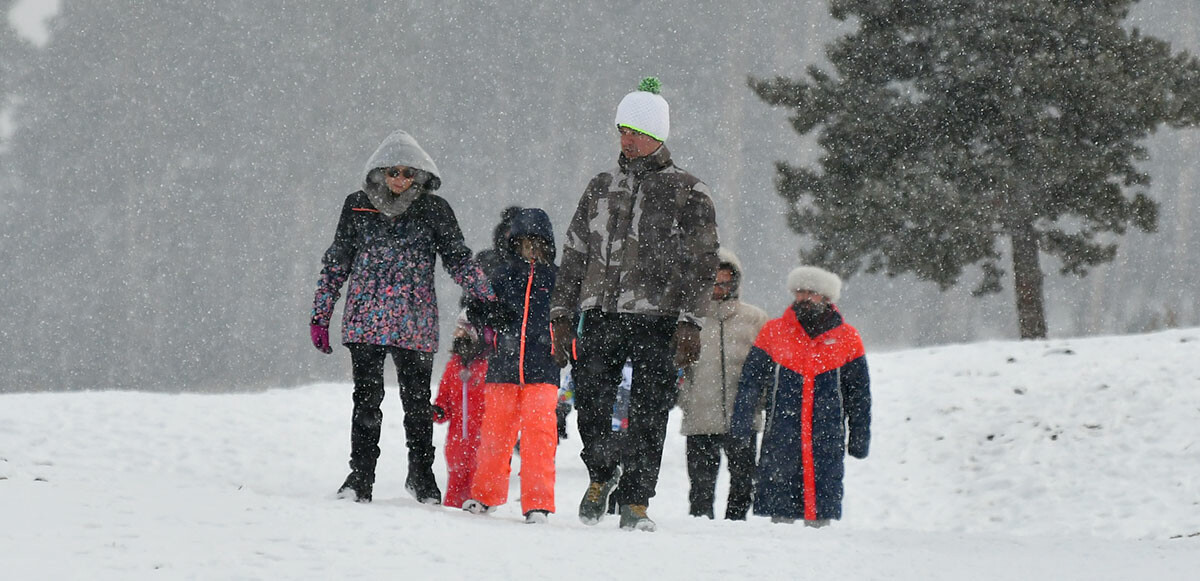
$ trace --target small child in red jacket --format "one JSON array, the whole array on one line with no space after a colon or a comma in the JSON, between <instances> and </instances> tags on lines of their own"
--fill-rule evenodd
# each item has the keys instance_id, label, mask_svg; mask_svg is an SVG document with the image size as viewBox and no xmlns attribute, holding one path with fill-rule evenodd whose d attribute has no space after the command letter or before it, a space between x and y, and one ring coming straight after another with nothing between
<instances>
[{"instance_id":1,"label":"small child in red jacket","mask_svg":"<svg viewBox=\"0 0 1200 581\"><path fill-rule=\"evenodd\" d=\"M479 448L484 402L484 383L487 367L486 344L465 317L465 312L459 315L454 333L450 359L441 378L433 408L436 422L441 423L449 422L445 450L448 478L443 505L460 509L469 496L477 461L476 455Z\"/></svg>"}]
</instances>

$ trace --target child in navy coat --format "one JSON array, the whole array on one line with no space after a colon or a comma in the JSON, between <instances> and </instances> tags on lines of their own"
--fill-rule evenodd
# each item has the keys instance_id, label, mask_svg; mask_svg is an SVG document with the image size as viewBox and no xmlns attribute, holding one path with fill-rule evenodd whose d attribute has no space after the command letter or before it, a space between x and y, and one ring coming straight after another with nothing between
<instances>
[{"instance_id":1,"label":"child in navy coat","mask_svg":"<svg viewBox=\"0 0 1200 581\"><path fill-rule=\"evenodd\" d=\"M553 231L547 214L542 209L523 209L513 218L508 239L514 253L490 280L497 301L472 303L468 312L480 325L494 328L495 336L486 374L484 415L477 467L471 489L471 497L462 508L480 514L507 501L512 451L519 435L521 444L521 504L528 523L543 523L554 510L555 455L557 446L556 412L560 371L551 352L549 305L557 272Z\"/></svg>"}]
</instances>

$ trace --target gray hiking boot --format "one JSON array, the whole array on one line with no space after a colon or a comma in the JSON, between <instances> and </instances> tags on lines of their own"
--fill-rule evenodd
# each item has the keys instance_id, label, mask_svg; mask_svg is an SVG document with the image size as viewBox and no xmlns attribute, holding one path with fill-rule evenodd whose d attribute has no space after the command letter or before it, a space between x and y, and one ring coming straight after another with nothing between
<instances>
[{"instance_id":1,"label":"gray hiking boot","mask_svg":"<svg viewBox=\"0 0 1200 581\"><path fill-rule=\"evenodd\" d=\"M806 527L815 528L823 528L829 526L830 522L830 519L818 519L816 520L805 520L804 523Z\"/></svg>"},{"instance_id":2,"label":"gray hiking boot","mask_svg":"<svg viewBox=\"0 0 1200 581\"><path fill-rule=\"evenodd\" d=\"M598 524L605 515L609 497L619 483L620 471L617 471L612 478L605 482L591 482L580 503L579 510L579 519L586 525L590 526Z\"/></svg>"},{"instance_id":3,"label":"gray hiking boot","mask_svg":"<svg viewBox=\"0 0 1200 581\"><path fill-rule=\"evenodd\" d=\"M647 505L621 505L619 510L620 514L620 528L623 530L639 530L649 532L654 532L657 524L646 515Z\"/></svg>"}]
</instances>

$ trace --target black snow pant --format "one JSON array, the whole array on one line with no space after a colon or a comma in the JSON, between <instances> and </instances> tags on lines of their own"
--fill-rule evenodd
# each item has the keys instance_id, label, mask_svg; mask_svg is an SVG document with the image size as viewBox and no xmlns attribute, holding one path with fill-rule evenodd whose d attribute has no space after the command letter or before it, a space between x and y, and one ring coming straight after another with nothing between
<instances>
[{"instance_id":1,"label":"black snow pant","mask_svg":"<svg viewBox=\"0 0 1200 581\"><path fill-rule=\"evenodd\" d=\"M581 454L592 482L605 482L611 479L619 464L622 474L614 496L618 504L648 505L649 499L655 495L669 413L676 400L678 372L674 365L676 317L606 313L590 309L583 314L583 326L578 343L578 359L572 372L576 384L575 401L578 428L583 446ZM628 428L624 434L612 430L613 408L626 359L632 362L632 383Z\"/></svg>"},{"instance_id":2,"label":"black snow pant","mask_svg":"<svg viewBox=\"0 0 1200 581\"><path fill-rule=\"evenodd\" d=\"M380 454L379 443L383 416L381 406L384 396L384 366L387 354L391 354L397 370L404 417L403 421L408 451L409 477L416 473L431 476L435 450L432 443L431 378L434 354L386 346L354 343L348 345L352 359L354 385L350 469L373 485L377 460Z\"/></svg>"},{"instance_id":3,"label":"black snow pant","mask_svg":"<svg viewBox=\"0 0 1200 581\"><path fill-rule=\"evenodd\" d=\"M687 436L686 443L687 466L690 483L689 499L691 516L714 517L714 500L722 449L724 449L730 474L730 488L726 508L725 518L731 520L745 520L751 505L756 452L756 437L745 439L733 437L726 434L713 435L697 435Z\"/></svg>"}]
</instances>

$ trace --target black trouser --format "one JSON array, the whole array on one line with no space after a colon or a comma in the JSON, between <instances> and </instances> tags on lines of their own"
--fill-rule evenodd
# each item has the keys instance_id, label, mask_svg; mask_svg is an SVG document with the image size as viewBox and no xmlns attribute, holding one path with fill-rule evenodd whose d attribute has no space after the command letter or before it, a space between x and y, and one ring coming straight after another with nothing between
<instances>
[{"instance_id":1,"label":"black trouser","mask_svg":"<svg viewBox=\"0 0 1200 581\"><path fill-rule=\"evenodd\" d=\"M374 483L376 462L380 454L379 443L383 416L381 406L384 396L384 366L387 354L391 354L397 370L402 404L410 474L415 470L431 471L435 451L432 442L432 424L430 379L432 374L433 354L380 345L348 344L352 359L354 382L350 469L365 477L368 483Z\"/></svg>"},{"instance_id":2,"label":"black trouser","mask_svg":"<svg viewBox=\"0 0 1200 581\"><path fill-rule=\"evenodd\" d=\"M609 481L618 465L623 469L620 483L614 494L618 503L646 505L656 490L669 412L676 399L678 373L673 363L675 347L673 340L677 318L627 314L607 314L594 309L585 312L576 365L573 371L578 428L583 446L581 454L592 482ZM628 430L623 434L611 430L613 409L626 360L631 360L633 372Z\"/></svg>"},{"instance_id":3,"label":"black trouser","mask_svg":"<svg viewBox=\"0 0 1200 581\"><path fill-rule=\"evenodd\" d=\"M737 438L725 434L713 435L693 435L687 437L686 448L689 483L690 515L714 517L713 505L722 449L725 449L730 475L730 487L725 518L732 520L744 520L751 505L756 451L756 440L753 436L748 439Z\"/></svg>"}]
</instances>

